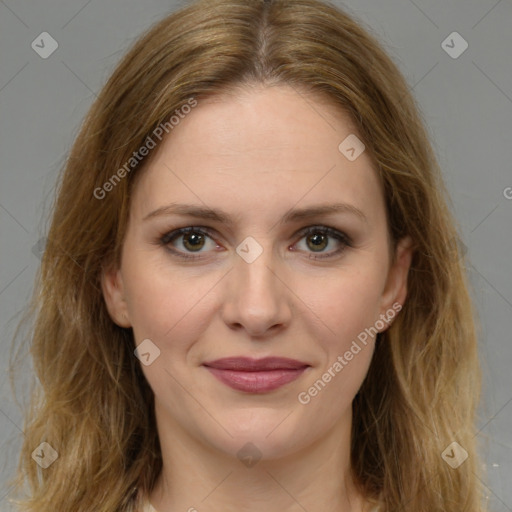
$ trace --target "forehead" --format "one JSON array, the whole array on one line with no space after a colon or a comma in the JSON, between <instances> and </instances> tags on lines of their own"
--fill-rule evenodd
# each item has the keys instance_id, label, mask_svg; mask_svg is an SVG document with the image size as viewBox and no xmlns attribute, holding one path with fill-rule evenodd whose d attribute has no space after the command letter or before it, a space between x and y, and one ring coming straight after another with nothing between
<instances>
[{"instance_id":1,"label":"forehead","mask_svg":"<svg viewBox=\"0 0 512 512\"><path fill-rule=\"evenodd\" d=\"M138 196L148 206L141 208L145 212L149 206L158 207L185 194L189 203L193 201L210 205L224 203L224 208L236 197L257 208L278 203L285 207L299 201L305 206L310 202L330 199L338 201L346 199L360 206L365 202L367 210L376 210L383 205L381 185L369 155L365 151L352 162L339 150L340 143L349 137L358 136L350 115L321 97L303 92L287 86L240 89L199 101L198 105L178 123L162 143L141 177Z\"/></svg>"},{"instance_id":2,"label":"forehead","mask_svg":"<svg viewBox=\"0 0 512 512\"><path fill-rule=\"evenodd\" d=\"M270 153L273 158L281 156L292 161L298 160L303 156L318 158L319 153L330 153L338 151L339 142L349 135L357 132L350 116L340 108L327 101L324 96L315 95L284 85L270 87L258 86L237 89L199 101L197 107L174 129L169 138L168 149L178 146L184 147L200 145L202 153L208 153L213 156L220 156L241 150L240 158L249 151L256 152L261 158Z\"/></svg>"}]
</instances>

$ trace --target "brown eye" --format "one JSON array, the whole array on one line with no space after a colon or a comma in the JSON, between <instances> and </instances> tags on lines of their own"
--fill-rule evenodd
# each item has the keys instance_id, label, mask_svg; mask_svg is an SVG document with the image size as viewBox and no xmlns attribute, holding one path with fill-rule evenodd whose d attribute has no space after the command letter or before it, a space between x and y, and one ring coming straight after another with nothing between
<instances>
[{"instance_id":1,"label":"brown eye","mask_svg":"<svg viewBox=\"0 0 512 512\"><path fill-rule=\"evenodd\" d=\"M320 250L320 251L326 248L328 244L328 237L323 234L321 234L315 233L315 234L307 236L307 240L311 242L311 245L308 244L309 247L316 251L316 250Z\"/></svg>"},{"instance_id":2,"label":"brown eye","mask_svg":"<svg viewBox=\"0 0 512 512\"><path fill-rule=\"evenodd\" d=\"M183 235L183 245L187 250L196 251L201 249L204 245L205 240L203 235L196 232L190 232Z\"/></svg>"},{"instance_id":3,"label":"brown eye","mask_svg":"<svg viewBox=\"0 0 512 512\"><path fill-rule=\"evenodd\" d=\"M305 239L306 251L310 253L310 259L320 259L333 257L340 254L348 247L352 247L352 242L348 235L333 228L325 226L321 226L317 227L312 227L308 228L302 232L302 238ZM338 248L330 251L325 251L325 249L333 244L334 239L334 246L338 245ZM316 253L319 255L311 254L311 253Z\"/></svg>"},{"instance_id":4,"label":"brown eye","mask_svg":"<svg viewBox=\"0 0 512 512\"><path fill-rule=\"evenodd\" d=\"M209 241L212 245L214 249L217 245L207 230L203 228L190 227L186 227L168 233L159 238L159 243L164 246L171 252L185 259L201 258L201 253L206 252L206 250L201 250L206 246ZM182 239L181 248L179 244L179 239ZM189 253L197 253L197 255L192 255Z\"/></svg>"}]
</instances>

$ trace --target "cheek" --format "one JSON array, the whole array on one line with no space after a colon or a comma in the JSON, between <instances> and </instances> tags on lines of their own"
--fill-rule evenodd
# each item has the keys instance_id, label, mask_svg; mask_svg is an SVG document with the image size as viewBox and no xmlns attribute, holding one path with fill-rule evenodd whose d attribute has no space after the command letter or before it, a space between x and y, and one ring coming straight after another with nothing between
<instances>
[{"instance_id":1,"label":"cheek","mask_svg":"<svg viewBox=\"0 0 512 512\"><path fill-rule=\"evenodd\" d=\"M140 342L139 338L151 338L160 339L166 330L171 329L175 319L179 293L179 289L175 289L174 293L165 285L166 281L160 278L157 271L149 265L133 265L127 264L127 272L130 276L130 280L126 287L128 308L131 322L136 340Z\"/></svg>"},{"instance_id":2,"label":"cheek","mask_svg":"<svg viewBox=\"0 0 512 512\"><path fill-rule=\"evenodd\" d=\"M320 363L297 395L297 400L311 418L322 417L324 424L313 426L313 435L321 435L326 424L333 425L350 409L353 400L365 378L372 359L376 332L372 330L378 317L380 283L376 281L375 274L366 273L364 279L361 275L345 276L327 283L322 294L310 295L311 300L308 304L312 310L310 317L312 322L316 314L322 321L320 329L311 334L318 343L317 347L322 354Z\"/></svg>"},{"instance_id":3,"label":"cheek","mask_svg":"<svg viewBox=\"0 0 512 512\"><path fill-rule=\"evenodd\" d=\"M313 288L309 286L301 292L300 296L303 297L310 310L310 314L320 319L322 328L330 335L322 338L328 346L330 353L333 349L339 352L347 350L353 340L367 328L373 326L379 317L380 298L383 284L377 266L365 270L342 273L327 278L317 286ZM317 289L313 294L312 289Z\"/></svg>"},{"instance_id":4,"label":"cheek","mask_svg":"<svg viewBox=\"0 0 512 512\"><path fill-rule=\"evenodd\" d=\"M138 343L147 338L152 339L162 351L173 351L184 350L191 341L195 339L204 328L204 323L208 322L212 292L216 279L212 276L196 277L187 272L171 272L160 263L152 263L129 257L126 261L126 275L131 276L126 284L128 308L135 338Z\"/></svg>"}]
</instances>

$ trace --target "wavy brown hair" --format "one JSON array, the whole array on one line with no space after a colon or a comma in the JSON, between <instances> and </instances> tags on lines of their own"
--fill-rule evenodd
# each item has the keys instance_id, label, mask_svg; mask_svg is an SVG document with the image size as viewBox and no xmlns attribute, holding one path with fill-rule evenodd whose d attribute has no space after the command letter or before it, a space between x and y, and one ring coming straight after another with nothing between
<instances>
[{"instance_id":1,"label":"wavy brown hair","mask_svg":"<svg viewBox=\"0 0 512 512\"><path fill-rule=\"evenodd\" d=\"M154 414L154 397L135 356L132 330L119 327L110 319L101 291L100 276L107 266L119 264L134 182L149 160L145 158L112 187L103 200L93 193L127 162L161 123L193 98L200 104L201 99L246 85L293 86L298 94L311 93L350 115L383 183L390 230L394 243L408 234L416 246L409 274L407 302L391 327L378 336L374 357L367 376L353 403L352 466L362 493L385 511L446 512L476 512L482 510L479 460L475 443L475 419L480 392L480 371L477 355L476 323L462 256L458 249L458 229L449 207L449 199L420 111L401 73L368 28L333 4L314 0L202 0L187 4L152 27L128 51L92 105L62 171L33 297L22 323L31 321L28 340L35 373L24 425L24 438L14 486L19 493L27 482L26 494L13 501L23 511L124 512L139 510L142 496L149 494L163 465ZM44 441L58 452L57 462L42 470L30 455ZM469 458L455 470L440 455L455 440L469 453ZM19 371L11 360L11 383Z\"/></svg>"}]
</instances>

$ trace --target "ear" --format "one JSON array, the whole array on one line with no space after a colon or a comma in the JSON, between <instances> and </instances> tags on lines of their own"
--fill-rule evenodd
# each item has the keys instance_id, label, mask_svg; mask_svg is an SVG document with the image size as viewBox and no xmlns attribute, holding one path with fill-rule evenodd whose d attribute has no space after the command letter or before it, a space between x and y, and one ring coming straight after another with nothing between
<instances>
[{"instance_id":1,"label":"ear","mask_svg":"<svg viewBox=\"0 0 512 512\"><path fill-rule=\"evenodd\" d=\"M101 278L101 283L104 299L111 319L119 326L127 328L132 327L129 316L128 309L124 293L124 288L121 271L118 269L112 267L103 270Z\"/></svg>"},{"instance_id":2,"label":"ear","mask_svg":"<svg viewBox=\"0 0 512 512\"><path fill-rule=\"evenodd\" d=\"M381 315L386 313L391 309L395 310L392 306L397 303L402 307L405 302L407 294L407 280L414 250L412 240L408 235L397 243L394 259L391 264L386 283L381 300Z\"/></svg>"}]
</instances>

